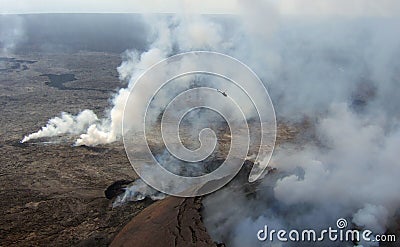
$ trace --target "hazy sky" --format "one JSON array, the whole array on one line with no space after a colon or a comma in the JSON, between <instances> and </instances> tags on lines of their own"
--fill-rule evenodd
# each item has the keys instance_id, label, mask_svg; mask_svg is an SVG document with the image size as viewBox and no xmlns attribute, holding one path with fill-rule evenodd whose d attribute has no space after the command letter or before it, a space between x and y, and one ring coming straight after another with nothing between
<instances>
[{"instance_id":1,"label":"hazy sky","mask_svg":"<svg viewBox=\"0 0 400 247\"><path fill-rule=\"evenodd\" d=\"M47 0L0 0L0 13L83 13L166 13L185 12L208 13L237 13L240 9L240 2L257 1L265 2L283 14L308 15L333 15L356 16L400 16L400 1L396 0L150 0Z\"/></svg>"}]
</instances>

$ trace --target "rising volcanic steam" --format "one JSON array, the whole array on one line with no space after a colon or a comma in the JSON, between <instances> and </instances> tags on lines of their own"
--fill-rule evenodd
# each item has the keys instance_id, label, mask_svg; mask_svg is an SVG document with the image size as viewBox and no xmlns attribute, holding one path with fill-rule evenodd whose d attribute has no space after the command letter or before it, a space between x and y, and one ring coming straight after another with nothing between
<instances>
[{"instance_id":1,"label":"rising volcanic steam","mask_svg":"<svg viewBox=\"0 0 400 247\"><path fill-rule=\"evenodd\" d=\"M283 17L278 9L271 15L257 15L259 9L251 11L252 5L246 9L255 15L243 20L255 28L260 22L273 25L272 35L260 35L260 32L248 33L247 41L241 40L248 48L246 52L234 51L237 57L246 57L245 61L266 81L277 113L278 120L298 126L300 132L295 143L286 143L277 147L271 163L277 172L267 175L255 191L250 193L242 188L227 187L207 197L204 201L204 221L213 238L230 246L295 246L299 243L275 243L258 241L256 233L265 224L271 229L322 229L335 225L336 220L345 217L349 223L348 229L370 229L375 234L398 231L400 200L398 194L400 183L397 177L400 172L398 148L400 143L399 112L394 107L400 104L399 97L400 63L395 54L400 54L400 36L396 29L400 22L398 4L389 1L380 8L395 10L395 16L374 17L368 16L356 16L336 18L332 15L322 16L300 16ZM333 9L324 9L326 13L344 8L339 1L322 1ZM377 246L375 242L359 242L363 246ZM324 246L338 245L328 241L320 244ZM342 246L355 246L350 241ZM310 128L305 127L304 123L312 123ZM274 11L273 5L268 11Z\"/></svg>"},{"instance_id":2,"label":"rising volcanic steam","mask_svg":"<svg viewBox=\"0 0 400 247\"><path fill-rule=\"evenodd\" d=\"M181 18L148 18L150 32L150 36L154 38L150 46L149 50L142 53L135 51L128 51L126 56L128 60L124 61L118 69L120 74L120 78L124 83L128 80L128 88L121 88L112 101L112 107L107 118L97 123L90 125L80 137L76 140L75 145L84 145L91 146L109 143L119 140L122 136L122 119L125 103L131 89L140 75L151 66L165 58L173 54L173 49L198 49L217 50L221 47L228 47L230 42L223 42L220 33L219 35L220 26L206 19L198 17L190 17ZM203 35L207 33L212 35Z\"/></svg>"},{"instance_id":3,"label":"rising volcanic steam","mask_svg":"<svg viewBox=\"0 0 400 247\"><path fill-rule=\"evenodd\" d=\"M21 142L22 143L26 142L32 139L36 139L44 137L50 137L57 136L63 134L78 134L83 132L87 129L89 125L93 124L99 120L96 115L93 111L89 110L84 110L76 116L63 112L60 117L56 117L49 120L46 126L42 127L42 129L35 133L25 136Z\"/></svg>"},{"instance_id":4,"label":"rising volcanic steam","mask_svg":"<svg viewBox=\"0 0 400 247\"><path fill-rule=\"evenodd\" d=\"M150 187L140 179L138 179L134 181L132 185L125 189L125 192L117 197L113 203L113 207L117 207L122 205L127 202L134 201L139 201L143 200L147 197L153 200L160 200L165 198L165 194L162 193Z\"/></svg>"},{"instance_id":5,"label":"rising volcanic steam","mask_svg":"<svg viewBox=\"0 0 400 247\"><path fill-rule=\"evenodd\" d=\"M272 149L265 148L274 146L275 138L275 114L269 96L261 81L250 69L236 59L216 52L189 52L173 56L156 64L139 78L136 82L127 101L124 113L123 129L124 141L128 156L137 174L147 183L158 190L171 195L188 197L208 194L229 182L239 170L248 155L251 144L247 119L252 118L258 125L260 149L256 154L258 167L252 172L251 181L259 178L265 168L272 153ZM202 128L198 134L199 148L191 150L185 147L181 140L180 129L182 121L186 115L200 108L218 113L226 121L231 134L230 150L219 168L202 176L190 177L172 173L167 171L158 162L151 151L138 154L137 150L147 150L149 145L146 132L158 116L162 113L161 126L162 142L171 155L180 161L192 163L206 160L215 150L217 139L216 133L209 128ZM214 83L225 81L222 85L229 90L229 94L219 91L214 87L199 86L191 89L178 91L174 83L181 85L188 85L197 78L197 84L211 80L210 75L220 77L212 79ZM166 107L160 112L156 111L160 105L155 103L155 114L151 104L160 91L167 91L169 97L163 95L162 99L166 102ZM198 114L198 121L202 120L202 115ZM260 164L260 160L267 162Z\"/></svg>"}]
</instances>

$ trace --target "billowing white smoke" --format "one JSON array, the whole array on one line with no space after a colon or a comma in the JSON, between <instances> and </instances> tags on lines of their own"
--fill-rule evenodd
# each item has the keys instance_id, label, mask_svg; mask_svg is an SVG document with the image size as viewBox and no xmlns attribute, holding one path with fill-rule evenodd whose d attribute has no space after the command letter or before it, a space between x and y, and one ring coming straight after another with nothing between
<instances>
[{"instance_id":1,"label":"billowing white smoke","mask_svg":"<svg viewBox=\"0 0 400 247\"><path fill-rule=\"evenodd\" d=\"M397 109L400 103L399 98L400 64L397 57L400 52L400 34L395 31L400 22L400 12L395 17L381 18L364 17L340 18L317 16L304 18L300 16L282 17L279 13L257 17L258 9L252 11L249 5L247 10L257 16L247 19L255 25L261 22L274 26L266 29L273 33L262 34L262 29L249 31L245 39L241 39L233 52L236 57L243 58L268 84L279 120L299 122L305 119L312 122L313 129L299 135L298 145L286 144L276 148L272 161L278 172L265 177L253 195L240 188L225 188L204 199L204 221L209 232L215 240L224 242L229 246L302 246L298 243L259 242L256 233L266 225L271 229L324 229L335 226L337 218L347 218L350 228L369 229L376 235L399 229L395 226L399 216L400 200L398 193L400 186L398 176L400 172L398 148L400 144L400 115ZM363 242L362 246L377 246L372 242ZM325 246L337 245L333 242L320 243ZM351 247L354 243L342 243ZM245 46L248 52L244 53Z\"/></svg>"},{"instance_id":2,"label":"billowing white smoke","mask_svg":"<svg viewBox=\"0 0 400 247\"><path fill-rule=\"evenodd\" d=\"M147 68L164 58L169 54L168 43L163 46L166 49L151 48L149 51L142 53L138 58L135 52L131 57L133 60L123 63L118 69L121 79L129 79L129 84L127 88L121 88L113 100L113 106L110 112L108 121L106 125L91 125L86 133L81 135L79 139L76 141L76 145L89 145L87 146L109 143L113 142L120 138L122 134L122 120L125 103L129 95L130 90L138 76ZM169 39L165 37L159 37L156 42L167 42L162 39Z\"/></svg>"},{"instance_id":3,"label":"billowing white smoke","mask_svg":"<svg viewBox=\"0 0 400 247\"><path fill-rule=\"evenodd\" d=\"M96 115L93 111L89 110L84 110L76 116L63 112L60 117L56 117L49 120L46 126L42 127L38 132L25 136L21 142L22 143L26 142L32 139L36 139L44 137L50 137L57 136L63 134L78 134L84 132L88 127L90 125L98 121L98 119Z\"/></svg>"},{"instance_id":4,"label":"billowing white smoke","mask_svg":"<svg viewBox=\"0 0 400 247\"><path fill-rule=\"evenodd\" d=\"M321 119L317 127L317 135L321 142L319 146L308 144L301 148L288 145L278 148L274 156L272 164L278 169L278 173L266 176L254 196L249 196L240 189L227 189L219 191L203 200L205 211L203 216L208 230L216 240L223 241L232 246L259 246L263 244L257 240L257 233L265 224L271 229L283 229L287 230L296 229L326 229L330 226L335 227L337 218L345 218L351 223L348 228L355 227L371 230L375 234L382 234L396 226L395 222L400 204L398 193L400 186L398 179L400 172L398 149L400 142L400 131L398 127L391 130L383 128L381 124L382 118L376 115L361 116L351 111L346 104L333 104L327 116ZM227 200L231 200L228 211L222 203ZM326 242L323 246L329 246L334 243ZM374 243L364 243L365 247Z\"/></svg>"},{"instance_id":5,"label":"billowing white smoke","mask_svg":"<svg viewBox=\"0 0 400 247\"><path fill-rule=\"evenodd\" d=\"M118 69L120 75L120 79L124 81L128 80L128 87L120 90L113 100L113 107L110 113L109 120L109 124L105 126L100 126L94 125L90 126L87 133L81 135L79 139L76 141L76 145L95 145L113 142L120 138L122 133L122 118L126 100L130 93L134 94L134 97L141 97L140 92L131 91L131 89L137 79L146 69L165 58L173 54L173 48L181 51L185 51L193 49L214 49L225 44L221 39L219 32L219 26L203 19L192 17L194 21L184 22L183 20L187 21L187 18L179 17L174 18L160 18L155 19L149 18L149 23L154 29L151 36L156 37L149 50L139 55L137 51L128 51L126 56L128 60L124 61Z\"/></svg>"},{"instance_id":6,"label":"billowing white smoke","mask_svg":"<svg viewBox=\"0 0 400 247\"><path fill-rule=\"evenodd\" d=\"M149 50L140 54L135 50L126 52L126 59L118 69L121 81L124 82L128 81L128 87L120 89L112 101L112 107L107 118L100 122L90 125L84 133L76 141L75 145L86 145L90 146L109 143L113 142L120 139L122 135L122 120L123 112L126 100L137 78L148 68L163 59L171 55L176 44L179 50L194 49L215 49L220 45L224 47L225 43L221 42L221 38L218 34L219 30L219 26L211 22L198 18L193 17L193 21L182 22L183 19L187 21L192 18L149 18L149 27L153 29L150 36L155 38L149 49ZM140 97L140 92L132 92L135 96ZM45 131L40 137L47 136Z\"/></svg>"}]
</instances>

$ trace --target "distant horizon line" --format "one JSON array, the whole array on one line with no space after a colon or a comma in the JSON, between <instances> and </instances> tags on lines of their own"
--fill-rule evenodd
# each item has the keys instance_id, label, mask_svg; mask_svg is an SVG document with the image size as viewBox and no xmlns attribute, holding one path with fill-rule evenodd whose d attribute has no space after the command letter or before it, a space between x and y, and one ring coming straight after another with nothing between
<instances>
[{"instance_id":1,"label":"distant horizon line","mask_svg":"<svg viewBox=\"0 0 400 247\"><path fill-rule=\"evenodd\" d=\"M0 13L0 16L12 16L45 15L185 15L178 12L25 12L23 13ZM304 18L310 20L315 18L320 20L329 19L341 18L342 20L367 19L395 20L399 20L400 22L400 17L388 16L356 16L358 17L343 15L329 15L325 16L321 15L304 15L289 14L280 16L290 19ZM241 15L237 13L195 13L195 15L206 16L219 16L236 17L240 17Z\"/></svg>"},{"instance_id":2,"label":"distant horizon line","mask_svg":"<svg viewBox=\"0 0 400 247\"><path fill-rule=\"evenodd\" d=\"M140 15L155 14L168 15L181 14L177 12L25 12L23 13L0 13L0 15L30 15L51 14L133 14ZM218 15L235 16L239 16L238 14L230 13L195 13L198 15Z\"/></svg>"}]
</instances>

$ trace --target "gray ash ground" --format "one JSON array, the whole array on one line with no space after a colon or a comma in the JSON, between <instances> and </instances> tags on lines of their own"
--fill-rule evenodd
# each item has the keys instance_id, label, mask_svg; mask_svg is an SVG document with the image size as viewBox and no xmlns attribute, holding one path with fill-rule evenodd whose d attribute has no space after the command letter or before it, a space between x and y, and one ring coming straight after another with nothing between
<instances>
[{"instance_id":1,"label":"gray ash ground","mask_svg":"<svg viewBox=\"0 0 400 247\"><path fill-rule=\"evenodd\" d=\"M28 60L18 59L7 57L0 57L0 72L9 72L21 70L28 70L28 65L36 62L38 61L32 61Z\"/></svg>"}]
</instances>

